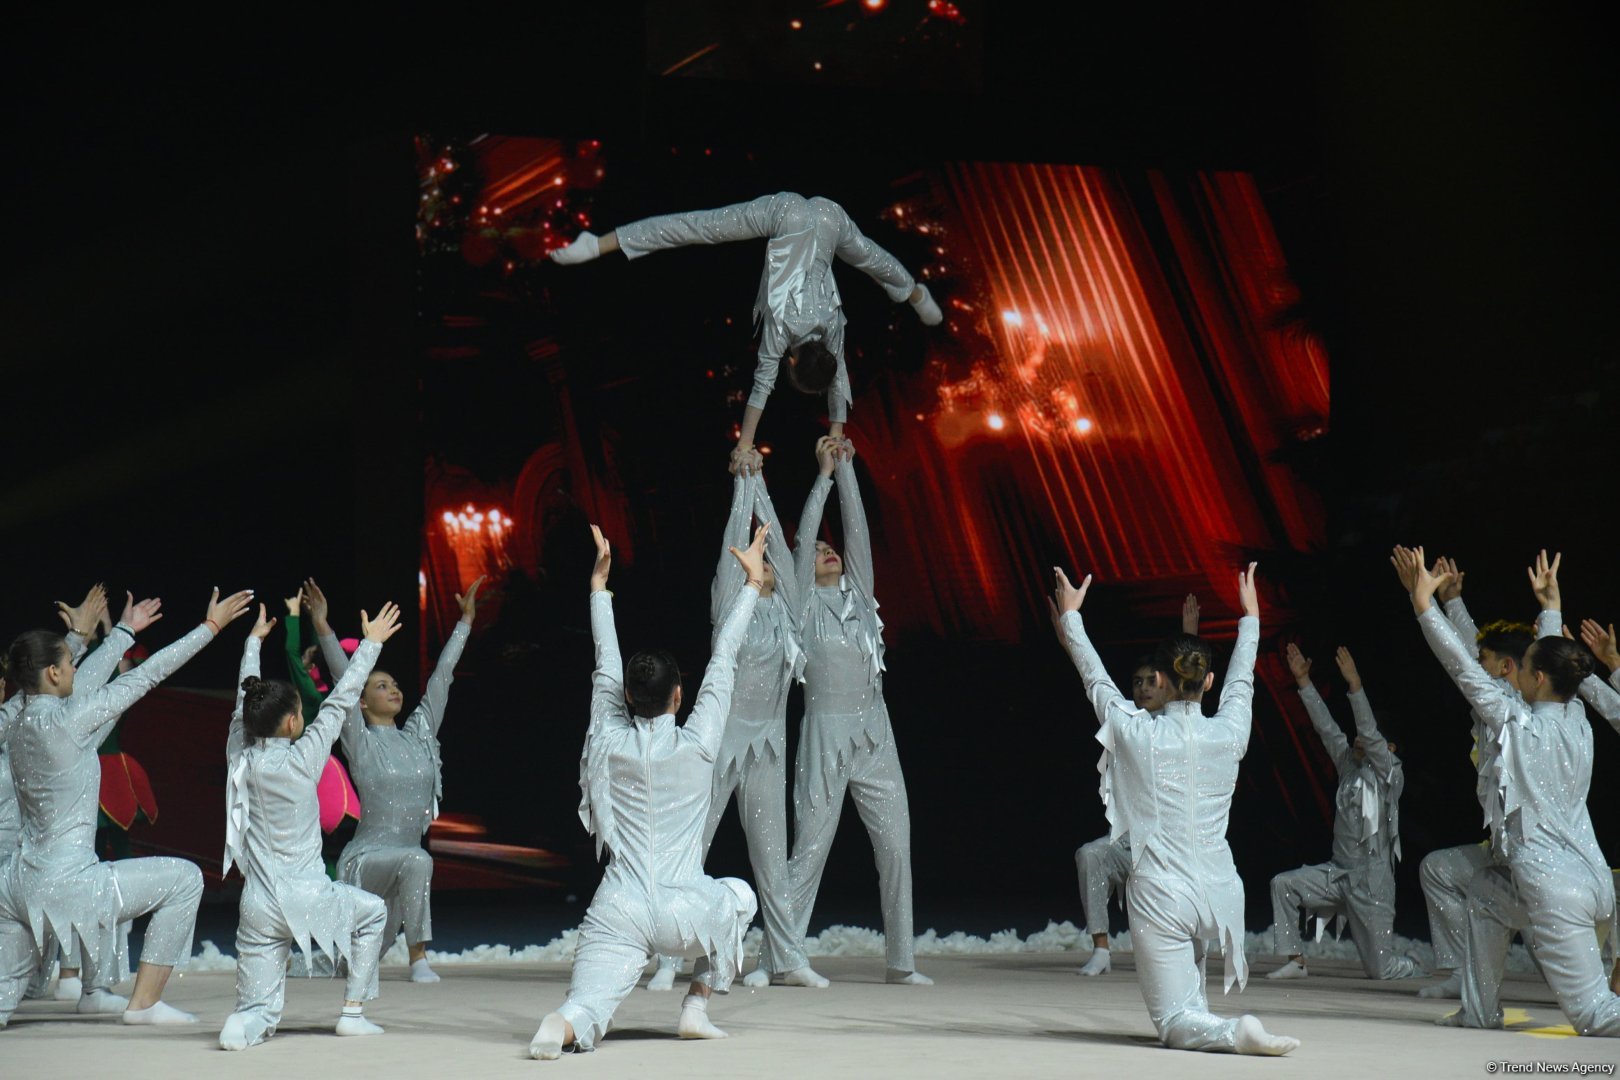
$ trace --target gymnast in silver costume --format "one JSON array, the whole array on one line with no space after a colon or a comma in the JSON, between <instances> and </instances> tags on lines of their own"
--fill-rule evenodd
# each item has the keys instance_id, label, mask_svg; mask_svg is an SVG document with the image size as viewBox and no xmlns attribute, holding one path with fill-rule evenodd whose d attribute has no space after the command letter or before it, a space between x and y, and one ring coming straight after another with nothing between
<instances>
[{"instance_id":1,"label":"gymnast in silver costume","mask_svg":"<svg viewBox=\"0 0 1620 1080\"><path fill-rule=\"evenodd\" d=\"M306 958L305 971L312 970L313 947L348 964L346 999L334 1031L341 1036L376 1035L384 1030L363 1018L363 1003L377 996L377 971L386 907L383 900L367 891L328 879L322 857L317 784L338 734L358 699L384 642L399 629L399 607L386 603L374 621L361 614L363 641L306 731L300 695L290 683L259 678L261 642L275 624L260 604L258 619L243 648L236 703L227 738L227 808L225 872L235 863L244 875L237 935L237 1002L220 1033L219 1044L224 1050L244 1050L274 1035L281 1020L290 948L295 942Z\"/></svg>"},{"instance_id":2,"label":"gymnast in silver costume","mask_svg":"<svg viewBox=\"0 0 1620 1080\"><path fill-rule=\"evenodd\" d=\"M1131 864L1129 836L1121 836L1116 840L1107 834L1078 848L1075 857L1087 930L1093 940L1093 953L1077 973L1090 978L1111 971L1107 907L1110 896L1116 897L1123 908L1124 891ZM1165 692L1156 677L1151 655L1140 658L1132 674L1132 702L1137 709L1153 714L1161 712L1165 701ZM1189 594L1183 604L1182 632L1196 637L1199 629L1200 610L1196 596Z\"/></svg>"},{"instance_id":3,"label":"gymnast in silver costume","mask_svg":"<svg viewBox=\"0 0 1620 1080\"><path fill-rule=\"evenodd\" d=\"M1224 1018L1210 1013L1204 983L1206 941L1219 940L1226 961L1225 988L1246 983L1247 967L1243 950L1244 891L1225 838L1239 764L1247 748L1251 722L1254 659L1260 635L1253 563L1238 579L1244 613L1217 712L1207 718L1201 711L1202 696L1213 686L1212 649L1200 638L1179 634L1158 647L1154 667L1166 686L1165 709L1158 717L1134 707L1116 689L1085 632L1080 611L1092 579L1088 575L1078 588L1057 568L1052 623L1080 674L1100 726L1097 737L1104 750L1102 795L1112 835L1130 835L1133 864L1126 891L1133 951L1144 1000L1162 1043L1170 1048L1276 1056L1296 1050L1299 1040L1269 1033L1255 1016Z\"/></svg>"},{"instance_id":4,"label":"gymnast in silver costume","mask_svg":"<svg viewBox=\"0 0 1620 1080\"><path fill-rule=\"evenodd\" d=\"M770 526L763 586L739 654L732 704L714 774L714 786L704 834L704 859L734 792L754 874L754 887L763 910L764 941L757 968L743 980L750 987L767 986L774 975L787 985L825 987L828 982L811 968L795 933L787 866L789 858L786 803L787 702L792 681L803 678L805 657L799 625L803 609L790 546L783 534L761 472L737 471L733 483L733 497L711 590L711 618L716 635L746 578L730 551L748 544L753 519ZM677 958L663 956L649 989L671 989L676 972Z\"/></svg>"},{"instance_id":5,"label":"gymnast in silver costume","mask_svg":"<svg viewBox=\"0 0 1620 1080\"><path fill-rule=\"evenodd\" d=\"M349 710L339 739L363 810L355 834L338 858L339 879L382 897L387 904L387 922L380 938L385 952L403 927L408 949L411 982L436 983L440 980L426 959L427 944L432 938L431 909L432 856L422 847L422 838L437 817L442 789L442 756L438 737L445 715L451 683L475 619L477 593L485 578L481 577L455 599L463 612L443 648L419 705L400 723L403 698L398 682L386 671L373 670L358 701ZM334 679L342 676L350 664L327 619L329 604L312 578L304 584L323 657Z\"/></svg>"},{"instance_id":6,"label":"gymnast in silver costume","mask_svg":"<svg viewBox=\"0 0 1620 1080\"><path fill-rule=\"evenodd\" d=\"M1445 577L1428 569L1421 549L1397 553L1412 584L1411 600L1428 645L1484 721L1495 750L1490 778L1500 795L1501 816L1492 830L1508 866L1477 874L1470 886L1461 985L1462 1008L1441 1022L1458 1026L1498 1028L1504 1024L1499 991L1513 931L1529 926L1539 967L1578 1035L1620 1036L1620 997L1608 987L1597 934L1605 927L1611 940L1617 931L1614 882L1585 808L1592 774L1593 732L1577 693L1593 667L1589 652L1557 634L1562 626L1557 562L1542 552L1529 576L1542 609L1536 641L1514 673L1519 694L1505 693L1484 671L1432 600Z\"/></svg>"},{"instance_id":7,"label":"gymnast in silver costume","mask_svg":"<svg viewBox=\"0 0 1620 1080\"><path fill-rule=\"evenodd\" d=\"M596 657L590 719L581 761L581 819L610 860L581 924L567 999L543 1019L528 1048L533 1058L556 1059L565 1049L592 1050L606 1032L616 1007L631 993L652 955L696 955L696 971L680 1012L678 1032L683 1039L725 1038L706 1016L711 993L727 993L741 963L743 937L758 905L752 890L740 879L710 879L702 870L703 839L714 786L714 771L730 709L737 658L763 587L765 542L770 526L761 526L748 550L731 549L746 575L715 635L715 647L685 726L674 721L682 701L679 669L667 652L646 650L621 663L608 580L612 549L594 525L597 557L591 576L590 610Z\"/></svg>"},{"instance_id":8,"label":"gymnast in silver costume","mask_svg":"<svg viewBox=\"0 0 1620 1080\"><path fill-rule=\"evenodd\" d=\"M1335 659L1346 684L1357 736L1353 743L1347 740L1310 678L1311 662L1291 643L1287 648L1287 660L1310 721L1333 762L1337 774L1331 860L1327 863L1303 867L1277 875L1271 883L1276 950L1290 959L1267 979L1299 979L1307 976L1299 926L1302 909L1316 918L1319 929L1324 921L1339 918L1346 920L1368 978L1375 979L1409 978L1422 970L1416 961L1394 950L1395 863L1400 856L1398 810L1404 779L1402 765L1382 733L1367 698L1356 665L1347 648L1338 648Z\"/></svg>"},{"instance_id":9,"label":"gymnast in silver costume","mask_svg":"<svg viewBox=\"0 0 1620 1080\"><path fill-rule=\"evenodd\" d=\"M883 627L874 590L872 540L852 463L854 448L847 440L826 436L816 444L820 473L806 502L796 537L795 568L804 601L805 705L795 771L795 836L789 870L794 889L795 935L802 948L847 792L852 798L873 846L881 895L888 983L931 986L932 980L915 970L909 802L895 738L883 693ZM839 494L845 548L844 557L817 536L834 475Z\"/></svg>"},{"instance_id":10,"label":"gymnast in silver costume","mask_svg":"<svg viewBox=\"0 0 1620 1080\"><path fill-rule=\"evenodd\" d=\"M196 1018L160 1000L172 969L188 960L202 886L201 871L187 860L162 857L99 862L93 845L100 784L99 744L125 711L207 645L227 625L247 609L250 594L243 592L221 600L216 589L201 624L130 672L108 681L136 634L161 617L159 601L128 602L118 625L78 673L63 637L39 630L23 634L10 647L7 667L24 698L21 711L5 733L22 825L22 844L0 877L0 1023L8 1019L48 940L76 941L82 953L85 985L93 989L80 1000L80 1012L120 1012L125 1024L170 1025L194 1023ZM122 925L151 912L133 993L128 1000L104 988L107 972L121 966Z\"/></svg>"},{"instance_id":11,"label":"gymnast in silver costume","mask_svg":"<svg viewBox=\"0 0 1620 1080\"><path fill-rule=\"evenodd\" d=\"M828 199L783 192L724 207L648 218L625 225L601 237L585 231L570 246L551 252L552 261L565 265L581 263L618 250L632 260L653 252L695 244L707 245L762 238L766 240L766 257L753 313L761 335L753 384L733 464L756 469L761 461L753 447L758 421L785 358L793 385L808 393L827 391L833 436L840 436L852 395L845 365L845 316L832 268L834 257L872 277L894 302L909 302L925 325L942 323L942 313L925 286L915 281L895 257L866 237L840 205Z\"/></svg>"}]
</instances>

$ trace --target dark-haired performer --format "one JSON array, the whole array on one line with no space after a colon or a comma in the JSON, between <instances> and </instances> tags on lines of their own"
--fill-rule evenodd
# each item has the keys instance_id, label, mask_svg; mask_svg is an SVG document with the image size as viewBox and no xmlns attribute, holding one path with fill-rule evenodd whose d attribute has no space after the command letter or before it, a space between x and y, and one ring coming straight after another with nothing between
<instances>
[{"instance_id":1,"label":"dark-haired performer","mask_svg":"<svg viewBox=\"0 0 1620 1080\"><path fill-rule=\"evenodd\" d=\"M590 579L590 608L596 655L590 721L581 761L581 820L611 858L581 925L567 999L543 1019L530 1044L532 1058L557 1059L566 1047L592 1050L621 1002L632 992L650 955L697 954L695 973L681 1009L677 1033L690 1040L727 1037L706 1016L711 993L727 993L742 961L743 938L758 905L752 889L739 879L706 877L702 869L704 828L712 796L715 766L730 706L738 654L763 586L765 545L770 525L761 526L747 550L729 549L745 571L745 585L738 590L714 639L713 652L686 725L674 722L683 700L679 669L667 652L646 650L621 663L608 580L611 564L611 546L593 524L597 555Z\"/></svg>"},{"instance_id":2,"label":"dark-haired performer","mask_svg":"<svg viewBox=\"0 0 1620 1080\"><path fill-rule=\"evenodd\" d=\"M1487 676L1432 601L1443 580L1424 565L1422 547L1399 554L1412 585L1411 602L1430 648L1483 719L1498 750L1495 774L1503 808L1503 825L1496 839L1510 872L1484 871L1470 886L1461 992L1463 1009L1442 1021L1460 1026L1498 1028L1504 1023L1499 998L1508 945L1515 930L1530 926L1538 964L1575 1030L1581 1035L1620 1036L1620 996L1609 989L1597 942L1598 931L1607 924L1610 937L1618 932L1613 878L1595 837L1586 805L1592 773L1592 729L1576 693L1593 668L1593 658L1582 646L1557 635L1561 625L1558 561L1541 552L1528 576L1542 609L1538 638L1516 671L1517 695L1505 692Z\"/></svg>"},{"instance_id":3,"label":"dark-haired performer","mask_svg":"<svg viewBox=\"0 0 1620 1080\"><path fill-rule=\"evenodd\" d=\"M1125 884L1129 876L1131 861L1128 836L1113 837L1106 834L1078 848L1075 855L1081 897L1088 930L1093 939L1093 952L1076 974L1089 977L1105 974L1111 970L1107 906L1110 895L1117 895L1123 907ZM1132 673L1132 702L1137 709L1152 713L1161 712L1165 702L1165 689L1158 685L1152 655L1141 657ZM1182 632L1195 637L1199 633L1200 610L1196 595L1188 594L1183 605Z\"/></svg>"},{"instance_id":4,"label":"dark-haired performer","mask_svg":"<svg viewBox=\"0 0 1620 1080\"><path fill-rule=\"evenodd\" d=\"M1398 806L1405 779L1402 766L1380 729L1364 691L1358 669L1348 649L1340 646L1334 659L1346 683L1356 731L1354 743L1347 740L1311 680L1311 661L1293 643L1287 646L1287 661L1309 718L1338 772L1331 861L1278 874L1271 882L1276 949L1289 960L1267 979L1294 979L1307 977L1299 926L1301 908L1320 918L1345 917L1368 978L1377 979L1409 978L1421 970L1416 961L1394 950L1395 861L1399 858Z\"/></svg>"},{"instance_id":5,"label":"dark-haired performer","mask_svg":"<svg viewBox=\"0 0 1620 1080\"><path fill-rule=\"evenodd\" d=\"M15 1006L13 984L29 975L50 934L62 942L78 939L85 967L85 985L97 988L118 957L122 925L151 912L134 989L128 1001L107 991L81 1001L80 1012L120 1011L125 1024L166 1025L194 1023L196 1018L160 1000L173 967L188 960L202 888L201 871L187 860L159 856L102 863L94 853L94 835L100 788L100 764L96 749L122 713L205 647L229 623L246 611L251 594L242 591L222 600L215 589L202 623L126 674L107 682L138 633L162 617L158 600L127 603L119 624L79 672L62 636L44 631L26 632L10 645L6 668L25 701L6 736L22 819L23 843L0 879L0 1024Z\"/></svg>"},{"instance_id":6,"label":"dark-haired performer","mask_svg":"<svg viewBox=\"0 0 1620 1080\"><path fill-rule=\"evenodd\" d=\"M267 618L263 604L244 647L235 708L227 739L227 810L225 872L235 861L244 876L237 936L237 1004L218 1036L222 1050L243 1050L273 1036L281 1019L290 947L295 941L308 960L314 943L334 961L341 955L348 963L346 999L335 1029L339 1036L376 1035L384 1030L364 1019L362 1003L377 996L377 970L386 909L384 901L370 892L328 879L323 862L316 787L342 725L358 699L384 642L399 629L400 608L389 602L373 621L361 612L363 641L306 732L299 693L291 683L259 678L261 645L277 620Z\"/></svg>"},{"instance_id":7,"label":"dark-haired performer","mask_svg":"<svg viewBox=\"0 0 1620 1080\"><path fill-rule=\"evenodd\" d=\"M1493 844L1502 824L1500 789L1494 779L1497 771L1496 746L1478 709L1472 711L1473 737L1471 756L1478 777L1476 792L1490 836L1483 842L1437 850L1426 855L1420 864L1420 879L1426 902L1435 956L1435 973L1450 972L1438 982L1419 990L1420 998L1459 998L1469 886L1476 875L1490 867L1505 868L1506 863ZM1485 674L1506 694L1517 695L1516 673L1535 638L1535 630L1528 625L1497 620L1478 630L1462 598L1463 573L1452 560L1442 557L1436 560L1435 575L1443 581L1437 596L1457 636ZM1397 547L1392 561L1408 594L1413 589L1406 549Z\"/></svg>"},{"instance_id":8,"label":"dark-haired performer","mask_svg":"<svg viewBox=\"0 0 1620 1080\"><path fill-rule=\"evenodd\" d=\"M382 936L382 949L387 950L402 927L407 941L411 982L436 983L440 980L426 959L427 943L432 940L431 907L432 856L422 847L422 837L437 817L442 788L442 758L438 739L454 674L475 619L477 594L485 578L481 577L455 599L463 612L441 653L420 704L400 723L403 697L395 679L387 672L373 670L358 701L348 710L340 740L363 809L356 833L338 858L339 879L382 897L388 905L388 920ZM304 586L324 660L334 678L344 676L349 662L328 621L329 603L311 578Z\"/></svg>"},{"instance_id":9,"label":"dark-haired performer","mask_svg":"<svg viewBox=\"0 0 1620 1080\"><path fill-rule=\"evenodd\" d=\"M753 314L762 331L753 385L733 462L752 471L760 462L752 447L759 418L777 380L779 363L786 358L793 386L807 393L827 392L833 435L840 435L852 397L845 365L844 330L847 323L832 269L834 255L877 281L893 302L909 302L925 325L939 325L943 314L925 286L915 281L895 257L864 236L846 212L829 199L784 192L721 208L653 217L625 225L601 237L585 231L567 247L551 252L552 261L567 266L620 250L630 259L678 246L767 238L766 261Z\"/></svg>"},{"instance_id":10,"label":"dark-haired performer","mask_svg":"<svg viewBox=\"0 0 1620 1080\"><path fill-rule=\"evenodd\" d=\"M1101 726L1097 736L1105 751L1103 799L1113 835L1130 834L1133 865L1127 889L1127 906L1138 977L1150 1017L1164 1045L1178 1049L1278 1056L1298 1048L1299 1040L1269 1033L1251 1014L1227 1019L1209 1012L1204 973L1206 941L1219 940L1226 959L1225 989L1246 984L1247 966L1243 950L1244 893L1226 839L1231 800L1251 728L1254 662L1260 632L1253 562L1238 578L1243 615L1218 710L1207 718L1201 711L1202 696L1213 686L1212 649L1203 639L1181 633L1164 642L1155 653L1155 669L1167 691L1164 711L1155 716L1134 707L1118 692L1087 636L1080 614L1091 576L1075 588L1061 569L1054 569L1057 590L1051 608L1054 628L1078 669Z\"/></svg>"},{"instance_id":11,"label":"dark-haired performer","mask_svg":"<svg viewBox=\"0 0 1620 1080\"><path fill-rule=\"evenodd\" d=\"M820 472L805 505L796 537L795 570L804 608L802 622L806 654L805 705L795 769L795 837L789 868L794 890L795 930L801 951L847 793L853 799L873 847L880 888L886 952L886 981L904 985L931 985L933 981L915 970L909 799L883 691L883 625L875 596L872 540L852 463L854 448L848 441L827 435L816 443ZM840 502L846 559L817 535L835 473Z\"/></svg>"}]
</instances>

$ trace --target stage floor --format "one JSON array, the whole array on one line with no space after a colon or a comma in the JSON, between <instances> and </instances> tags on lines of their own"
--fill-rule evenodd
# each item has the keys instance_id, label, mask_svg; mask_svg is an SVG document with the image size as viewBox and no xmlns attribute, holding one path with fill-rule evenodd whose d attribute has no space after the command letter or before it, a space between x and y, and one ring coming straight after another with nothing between
<instances>
[{"instance_id":1,"label":"stage floor","mask_svg":"<svg viewBox=\"0 0 1620 1080\"><path fill-rule=\"evenodd\" d=\"M342 996L340 982L290 978L285 1019L277 1037L240 1055L219 1052L214 1039L235 998L233 974L197 974L178 979L167 1000L200 1016L199 1028L176 1031L125 1028L113 1018L80 1018L65 1004L27 1002L0 1035L0 1072L6 1076L275 1077L328 1075L410 1077L559 1075L693 1077L724 1075L788 1077L1065 1077L1110 1074L1296 1077L1483 1077L1493 1062L1620 1064L1620 1040L1575 1038L1547 988L1536 976L1513 976L1505 989L1513 1031L1485 1032L1434 1028L1432 1021L1457 1003L1418 1000L1414 990L1424 982L1371 983L1348 963L1316 963L1310 980L1276 985L1256 976L1245 994L1221 998L1218 960L1212 962L1210 988L1217 1013L1254 1012L1273 1030L1300 1037L1304 1046L1286 1059L1260 1060L1169 1051L1159 1047L1142 1004L1128 953L1119 954L1113 974L1096 979L1079 979L1077 952L924 958L923 970L938 980L933 988L888 987L877 958L820 958L815 965L835 981L829 990L738 988L712 1006L712 1018L733 1037L713 1043L682 1042L672 1035L681 994L638 991L620 1008L615 1029L596 1053L540 1063L526 1058L527 1043L541 1016L561 1000L569 978L567 964L444 964L438 986L410 985L400 968L385 969L382 996L367 1013L389 1031L380 1038L340 1040L329 1033Z\"/></svg>"}]
</instances>

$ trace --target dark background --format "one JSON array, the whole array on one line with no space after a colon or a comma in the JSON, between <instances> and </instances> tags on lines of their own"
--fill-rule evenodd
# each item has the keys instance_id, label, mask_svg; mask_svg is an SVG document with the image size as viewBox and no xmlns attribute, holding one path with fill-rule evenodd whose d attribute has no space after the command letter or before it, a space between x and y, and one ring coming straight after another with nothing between
<instances>
[{"instance_id":1,"label":"dark background","mask_svg":"<svg viewBox=\"0 0 1620 1080\"><path fill-rule=\"evenodd\" d=\"M621 149L620 170L671 142L747 146L769 171L813 192L879 161L885 181L906 161L1012 160L1254 172L1333 366L1333 421L1318 483L1328 504L1330 548L1290 569L1312 594L1319 674L1337 641L1355 646L1369 685L1397 712L1407 769L1400 929L1422 932L1417 857L1479 836L1463 708L1426 653L1384 561L1391 542L1421 542L1463 560L1477 617L1531 614L1521 569L1539 545L1563 548L1569 614L1615 618L1620 599L1611 568L1616 362L1608 325L1616 219L1607 156L1615 87L1584 9L1448 6L1067 14L997 3L983 18L982 76L949 89L893 63L867 85L818 86L815 143L779 118L807 95L802 78L746 82L652 77L642 10L451 29L420 23L351 34L289 26L226 42L202 38L192 23L21 27L7 36L3 381L5 464L0 534L7 568L0 625L22 629L93 580L163 595L172 614L153 639L163 641L200 615L209 586L287 589L306 572L323 576L339 610L415 591L422 504L414 133L450 129L599 139ZM1033 930L1047 915L1079 918L1069 853L1100 830L1087 716L1064 658L1051 647L1050 678L1015 683L966 646L927 661L890 654L889 701L957 701L958 708L916 712L901 736L914 805L918 927ZM580 726L545 709L475 713L475 689L461 721L502 731L499 755L473 756L446 738L447 788L504 820L533 822L523 837L579 855L570 884L590 893L583 835L569 816ZM1288 819L1249 762L1231 833L1258 930L1266 874L1327 855L1326 822L1313 810ZM875 882L851 813L829 871L824 915L876 925ZM229 685L236 647L210 649L177 680L196 687ZM1620 843L1620 817L1594 784L1593 816L1605 845ZM716 869L739 869L740 838L716 847ZM1620 742L1599 725L1599 772ZM692 459L708 470L716 458L707 435ZM561 624L558 648L582 646Z\"/></svg>"}]
</instances>

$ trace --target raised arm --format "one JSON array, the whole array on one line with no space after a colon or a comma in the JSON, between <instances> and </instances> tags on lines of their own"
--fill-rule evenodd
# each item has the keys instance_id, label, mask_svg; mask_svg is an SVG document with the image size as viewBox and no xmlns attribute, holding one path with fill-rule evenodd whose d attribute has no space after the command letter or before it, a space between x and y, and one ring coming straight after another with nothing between
<instances>
[{"instance_id":1,"label":"raised arm","mask_svg":"<svg viewBox=\"0 0 1620 1080\"><path fill-rule=\"evenodd\" d=\"M815 584L816 542L821 526L827 499L832 487L831 477L834 469L836 452L830 438L824 437L817 442L816 451L820 472L807 497L795 536L794 555L795 582L798 592L797 601L801 606L807 604Z\"/></svg>"},{"instance_id":2,"label":"raised arm","mask_svg":"<svg viewBox=\"0 0 1620 1080\"><path fill-rule=\"evenodd\" d=\"M428 683L422 700L403 726L408 729L418 725L425 725L428 732L436 736L442 725L450 687L454 677L454 670L470 637L471 623L465 620L459 620L444 646Z\"/></svg>"},{"instance_id":3,"label":"raised arm","mask_svg":"<svg viewBox=\"0 0 1620 1080\"><path fill-rule=\"evenodd\" d=\"M1392 775L1397 763L1370 707L1358 669L1348 649L1340 646L1336 655L1336 660L1348 687L1348 695L1358 738L1362 741L1366 760L1372 764L1378 775L1387 781Z\"/></svg>"},{"instance_id":4,"label":"raised arm","mask_svg":"<svg viewBox=\"0 0 1620 1080\"><path fill-rule=\"evenodd\" d=\"M264 605L260 604L256 623L245 640L236 683L235 703L228 731L226 753L228 763L235 762L245 748L244 721L244 681L250 677L261 677L261 650L263 640L275 623L274 619L267 618Z\"/></svg>"},{"instance_id":5,"label":"raised arm","mask_svg":"<svg viewBox=\"0 0 1620 1080\"><path fill-rule=\"evenodd\" d=\"M1250 562L1246 571L1239 572L1239 593L1243 615L1239 620L1236 640L1225 678L1219 706L1214 715L1234 725L1246 746L1252 723L1254 668L1258 648L1260 625L1256 573L1257 563Z\"/></svg>"},{"instance_id":6,"label":"raised arm","mask_svg":"<svg viewBox=\"0 0 1620 1080\"><path fill-rule=\"evenodd\" d=\"M629 717L623 682L624 670L616 632L611 593L606 589L611 563L610 543L596 525L591 527L598 555L591 576L590 612L595 654L590 719L590 734L594 735L603 725L629 723Z\"/></svg>"},{"instance_id":7,"label":"raised arm","mask_svg":"<svg viewBox=\"0 0 1620 1080\"><path fill-rule=\"evenodd\" d=\"M299 694L306 723L312 722L321 704L322 696L304 664L302 655L301 620L302 593L283 599L287 609L284 638L284 648L291 681Z\"/></svg>"},{"instance_id":8,"label":"raised arm","mask_svg":"<svg viewBox=\"0 0 1620 1080\"><path fill-rule=\"evenodd\" d=\"M1349 742L1333 718L1326 704L1315 687L1310 674L1313 661L1304 656L1295 644L1290 643L1285 650L1286 660L1311 723L1341 776L1355 767Z\"/></svg>"},{"instance_id":9,"label":"raised arm","mask_svg":"<svg viewBox=\"0 0 1620 1080\"><path fill-rule=\"evenodd\" d=\"M73 662L76 666L82 661L88 649L89 638L94 634L98 626L104 626L109 637L113 628L107 624L107 599L104 585L98 583L90 588L85 597L77 607L71 607L61 601L56 602L58 614L66 626L65 639Z\"/></svg>"},{"instance_id":10,"label":"raised arm","mask_svg":"<svg viewBox=\"0 0 1620 1080\"><path fill-rule=\"evenodd\" d=\"M1524 703L1515 696L1510 696L1485 673L1476 658L1433 602L1440 580L1424 565L1422 547L1414 550L1398 549L1396 558L1405 562L1403 581L1412 581L1411 601L1421 629L1431 649L1473 707L1478 717L1493 733L1499 731L1510 718L1524 711Z\"/></svg>"},{"instance_id":11,"label":"raised arm","mask_svg":"<svg viewBox=\"0 0 1620 1080\"><path fill-rule=\"evenodd\" d=\"M711 625L718 629L739 590L745 585L745 575L730 552L731 548L746 546L748 539L755 498L755 478L740 469L733 477L733 496L723 532L721 551L711 587Z\"/></svg>"},{"instance_id":12,"label":"raised arm","mask_svg":"<svg viewBox=\"0 0 1620 1080\"><path fill-rule=\"evenodd\" d=\"M1080 611L1092 580L1088 574L1076 588L1061 568L1054 567L1055 593L1049 604L1054 630L1077 668L1099 725L1107 724L1111 719L1123 719L1142 714L1117 689L1085 631Z\"/></svg>"},{"instance_id":13,"label":"raised arm","mask_svg":"<svg viewBox=\"0 0 1620 1080\"><path fill-rule=\"evenodd\" d=\"M136 668L83 697L76 693L68 699L70 705L64 712L64 725L80 747L97 746L124 712L200 651L227 625L246 611L252 594L244 591L221 600L215 589L204 621L184 637L157 652ZM115 647L118 640L116 632L103 647Z\"/></svg>"},{"instance_id":14,"label":"raised arm","mask_svg":"<svg viewBox=\"0 0 1620 1080\"><path fill-rule=\"evenodd\" d=\"M770 529L770 525L761 525L747 551L734 547L729 550L745 573L745 584L733 601L715 638L714 647L690 715L683 729L684 736L696 742L704 759L710 761L718 754L730 708L735 678L737 653L742 643L763 583L765 541Z\"/></svg>"},{"instance_id":15,"label":"raised arm","mask_svg":"<svg viewBox=\"0 0 1620 1080\"><path fill-rule=\"evenodd\" d=\"M318 644L331 681L342 678L351 660L344 652L328 620L329 604L323 592L313 578L307 578L303 587L304 604L314 624Z\"/></svg>"},{"instance_id":16,"label":"raised arm","mask_svg":"<svg viewBox=\"0 0 1620 1080\"><path fill-rule=\"evenodd\" d=\"M307 727L303 736L292 744L303 773L312 778L319 777L331 752L331 747L350 714L358 713L358 701L383 645L400 627L400 610L396 604L385 603L376 618L372 620L363 610L361 614L362 640L353 657L351 665L322 704L314 722Z\"/></svg>"},{"instance_id":17,"label":"raised arm","mask_svg":"<svg viewBox=\"0 0 1620 1080\"><path fill-rule=\"evenodd\" d=\"M776 577L776 590L782 593L786 608L797 621L801 610L802 595L799 591L793 549L789 544L768 492L765 479L762 473L753 477L754 515L760 523L770 525L766 543L766 553ZM741 548L744 543L738 542L735 546Z\"/></svg>"},{"instance_id":18,"label":"raised arm","mask_svg":"<svg viewBox=\"0 0 1620 1080\"><path fill-rule=\"evenodd\" d=\"M873 550L870 532L853 465L854 447L846 441L835 469L835 480L839 495L844 545L844 572L849 575L862 594L870 601L875 599L874 583Z\"/></svg>"},{"instance_id":19,"label":"raised arm","mask_svg":"<svg viewBox=\"0 0 1620 1080\"><path fill-rule=\"evenodd\" d=\"M1442 556L1436 560L1434 572L1444 583L1436 593L1445 615L1468 650L1477 658L1478 654L1478 629L1462 598L1464 572L1460 570L1454 560Z\"/></svg>"}]
</instances>

